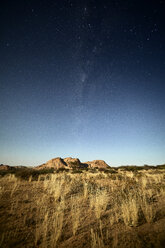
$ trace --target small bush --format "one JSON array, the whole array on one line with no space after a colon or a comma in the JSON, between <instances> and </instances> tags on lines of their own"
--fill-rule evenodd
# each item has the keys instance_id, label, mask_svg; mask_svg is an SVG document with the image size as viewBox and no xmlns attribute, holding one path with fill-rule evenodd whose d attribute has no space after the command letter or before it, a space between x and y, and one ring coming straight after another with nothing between
<instances>
[{"instance_id":1,"label":"small bush","mask_svg":"<svg viewBox=\"0 0 165 248\"><path fill-rule=\"evenodd\" d=\"M106 168L98 168L98 171L103 172L105 172Z\"/></svg>"},{"instance_id":2,"label":"small bush","mask_svg":"<svg viewBox=\"0 0 165 248\"><path fill-rule=\"evenodd\" d=\"M72 171L72 174L76 174L79 173L77 174L84 173L82 172L84 171L80 170L74 168Z\"/></svg>"},{"instance_id":3,"label":"small bush","mask_svg":"<svg viewBox=\"0 0 165 248\"><path fill-rule=\"evenodd\" d=\"M111 169L112 168L99 168L98 170L99 172L103 172L108 174L108 173L112 174L117 173L116 171Z\"/></svg>"},{"instance_id":4,"label":"small bush","mask_svg":"<svg viewBox=\"0 0 165 248\"><path fill-rule=\"evenodd\" d=\"M88 171L91 173L98 173L98 170L95 168L90 168Z\"/></svg>"},{"instance_id":5,"label":"small bush","mask_svg":"<svg viewBox=\"0 0 165 248\"><path fill-rule=\"evenodd\" d=\"M108 170L110 169L106 170L103 172L109 174L109 173L112 174L116 174L118 172L115 170Z\"/></svg>"},{"instance_id":6,"label":"small bush","mask_svg":"<svg viewBox=\"0 0 165 248\"><path fill-rule=\"evenodd\" d=\"M83 171L87 171L90 170L86 167L82 167L81 170Z\"/></svg>"},{"instance_id":7,"label":"small bush","mask_svg":"<svg viewBox=\"0 0 165 248\"><path fill-rule=\"evenodd\" d=\"M58 168L60 169L55 170L56 173L65 172L69 172L71 170L64 168Z\"/></svg>"}]
</instances>

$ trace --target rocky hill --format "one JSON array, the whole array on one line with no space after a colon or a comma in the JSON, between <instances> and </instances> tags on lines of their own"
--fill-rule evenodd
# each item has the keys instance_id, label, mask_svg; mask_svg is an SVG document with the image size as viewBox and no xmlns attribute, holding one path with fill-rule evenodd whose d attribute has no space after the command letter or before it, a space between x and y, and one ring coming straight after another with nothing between
<instances>
[{"instance_id":1,"label":"rocky hill","mask_svg":"<svg viewBox=\"0 0 165 248\"><path fill-rule=\"evenodd\" d=\"M105 168L105 169L109 167L109 166L105 161L101 160L96 160L90 161L83 163L77 158L73 158L69 157L63 159L59 157L55 158L54 158L39 166L35 167L37 169L42 169L51 168L58 169L62 168L66 169L81 168Z\"/></svg>"},{"instance_id":2,"label":"rocky hill","mask_svg":"<svg viewBox=\"0 0 165 248\"><path fill-rule=\"evenodd\" d=\"M95 167L100 168L108 168L109 166L110 165L106 164L106 162L102 160L92 160L94 161L89 161L84 164L87 164L89 168L97 168Z\"/></svg>"}]
</instances>

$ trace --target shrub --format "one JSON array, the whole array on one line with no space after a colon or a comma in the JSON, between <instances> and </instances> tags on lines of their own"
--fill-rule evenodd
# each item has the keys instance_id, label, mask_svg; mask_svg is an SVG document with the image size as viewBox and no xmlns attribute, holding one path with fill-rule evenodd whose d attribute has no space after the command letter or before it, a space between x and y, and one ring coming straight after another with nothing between
<instances>
[{"instance_id":1,"label":"shrub","mask_svg":"<svg viewBox=\"0 0 165 248\"><path fill-rule=\"evenodd\" d=\"M92 173L97 173L99 171L95 168L90 168L88 171Z\"/></svg>"},{"instance_id":2,"label":"shrub","mask_svg":"<svg viewBox=\"0 0 165 248\"><path fill-rule=\"evenodd\" d=\"M159 169L165 169L165 164L161 165L157 165L156 168Z\"/></svg>"},{"instance_id":3,"label":"shrub","mask_svg":"<svg viewBox=\"0 0 165 248\"><path fill-rule=\"evenodd\" d=\"M105 172L106 168L98 168L98 171L103 172Z\"/></svg>"},{"instance_id":4,"label":"shrub","mask_svg":"<svg viewBox=\"0 0 165 248\"><path fill-rule=\"evenodd\" d=\"M78 173L79 174L84 172L81 170L79 170L75 168L72 170L72 174L77 174Z\"/></svg>"},{"instance_id":5,"label":"shrub","mask_svg":"<svg viewBox=\"0 0 165 248\"><path fill-rule=\"evenodd\" d=\"M49 174L54 172L54 169L53 168L47 169L37 170L29 168L25 168L27 169L19 169L15 171L15 176L20 178L24 180L28 180L30 177L31 176L32 176L32 180L37 180L39 176L40 175L45 174Z\"/></svg>"},{"instance_id":6,"label":"shrub","mask_svg":"<svg viewBox=\"0 0 165 248\"><path fill-rule=\"evenodd\" d=\"M109 170L105 170L104 173L108 173L107 174L109 173L112 174L116 174L118 172L116 170L112 170L108 169Z\"/></svg>"},{"instance_id":7,"label":"shrub","mask_svg":"<svg viewBox=\"0 0 165 248\"><path fill-rule=\"evenodd\" d=\"M0 170L0 176L2 176L2 177L8 174L12 174L16 171L12 170Z\"/></svg>"},{"instance_id":8,"label":"shrub","mask_svg":"<svg viewBox=\"0 0 165 248\"><path fill-rule=\"evenodd\" d=\"M118 173L116 171L111 169L112 168L99 168L98 170L101 172L115 174L113 173Z\"/></svg>"},{"instance_id":9,"label":"shrub","mask_svg":"<svg viewBox=\"0 0 165 248\"><path fill-rule=\"evenodd\" d=\"M81 170L83 171L87 171L90 170L86 167L82 167Z\"/></svg>"},{"instance_id":10,"label":"shrub","mask_svg":"<svg viewBox=\"0 0 165 248\"><path fill-rule=\"evenodd\" d=\"M56 173L65 172L69 172L71 170L64 168L58 168L60 169L55 170Z\"/></svg>"}]
</instances>

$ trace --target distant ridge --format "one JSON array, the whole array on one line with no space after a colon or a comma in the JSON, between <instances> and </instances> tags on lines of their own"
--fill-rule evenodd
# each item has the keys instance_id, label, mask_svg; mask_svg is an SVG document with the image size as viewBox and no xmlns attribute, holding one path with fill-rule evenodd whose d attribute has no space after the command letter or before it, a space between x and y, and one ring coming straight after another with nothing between
<instances>
[{"instance_id":1,"label":"distant ridge","mask_svg":"<svg viewBox=\"0 0 165 248\"><path fill-rule=\"evenodd\" d=\"M56 157L58 158L54 158L48 161L47 162L37 166L24 166L20 165L16 166L12 166L0 163L0 171L3 172L7 171L11 172L18 171L24 169L32 169L36 170L47 169L56 169L54 170L63 169L75 169L94 168L103 169L114 168L122 170L127 170L131 171L140 170L145 169L143 170L154 169L165 169L165 162L164 164L156 165L148 165L146 164L142 166L130 165L126 165L115 167L111 167L103 160L98 160L88 161L83 163L77 158L68 157L66 158Z\"/></svg>"},{"instance_id":2,"label":"distant ridge","mask_svg":"<svg viewBox=\"0 0 165 248\"><path fill-rule=\"evenodd\" d=\"M0 170L1 170L5 171L18 169L27 168L26 166L20 166L22 165L18 166L12 166L1 164L0 165Z\"/></svg>"}]
</instances>

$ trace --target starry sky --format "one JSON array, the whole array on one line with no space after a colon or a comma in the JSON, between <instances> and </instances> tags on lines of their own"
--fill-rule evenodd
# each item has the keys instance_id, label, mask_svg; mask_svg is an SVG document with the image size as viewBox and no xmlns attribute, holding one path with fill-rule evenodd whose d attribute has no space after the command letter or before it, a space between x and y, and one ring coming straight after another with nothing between
<instances>
[{"instance_id":1,"label":"starry sky","mask_svg":"<svg viewBox=\"0 0 165 248\"><path fill-rule=\"evenodd\" d=\"M161 164L165 162L165 34L164 30L165 22L165 1L117 0L53 0L13 1L3 0L0 7L0 90L1 94L0 101L0 163L15 165L36 165L41 164L54 157L77 157L82 161L97 159L102 159L112 166L126 165Z\"/></svg>"}]
</instances>

